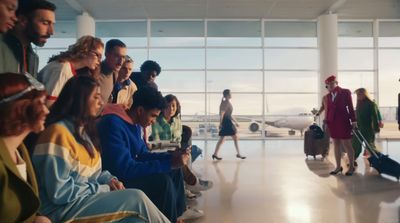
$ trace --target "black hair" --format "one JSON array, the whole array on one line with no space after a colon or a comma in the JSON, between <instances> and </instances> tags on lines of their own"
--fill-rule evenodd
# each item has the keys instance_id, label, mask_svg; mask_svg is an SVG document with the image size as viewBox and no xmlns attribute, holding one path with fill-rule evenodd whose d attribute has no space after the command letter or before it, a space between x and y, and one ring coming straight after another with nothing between
<instances>
[{"instance_id":1,"label":"black hair","mask_svg":"<svg viewBox=\"0 0 400 223\"><path fill-rule=\"evenodd\" d=\"M147 75L149 72L156 71L157 76L161 73L161 69L160 65L156 62L151 60L147 60L141 65L140 70L142 74Z\"/></svg>"},{"instance_id":2,"label":"black hair","mask_svg":"<svg viewBox=\"0 0 400 223\"><path fill-rule=\"evenodd\" d=\"M106 54L109 53L116 47L126 48L126 44L121 41L122 40L116 39L112 39L108 41L107 41L105 49L105 52Z\"/></svg>"},{"instance_id":3,"label":"black hair","mask_svg":"<svg viewBox=\"0 0 400 223\"><path fill-rule=\"evenodd\" d=\"M230 94L230 90L229 89L225 89L223 92L223 97L225 98L229 96Z\"/></svg>"},{"instance_id":4,"label":"black hair","mask_svg":"<svg viewBox=\"0 0 400 223\"><path fill-rule=\"evenodd\" d=\"M225 89L223 92L223 96L221 102L222 103L226 101L228 96L230 95L230 90L229 89Z\"/></svg>"},{"instance_id":5,"label":"black hair","mask_svg":"<svg viewBox=\"0 0 400 223\"><path fill-rule=\"evenodd\" d=\"M167 104L164 98L161 93L157 90L151 87L147 86L141 88L137 91L136 91L132 97L133 101L133 103L131 107L131 110L136 109L134 108L142 107L146 110L157 109L162 110L166 108Z\"/></svg>"},{"instance_id":6,"label":"black hair","mask_svg":"<svg viewBox=\"0 0 400 223\"><path fill-rule=\"evenodd\" d=\"M30 16L37 10L43 9L44 10L49 10L54 12L56 9L56 5L48 1L44 0L19 0L18 3L18 8L16 12L17 17L19 15Z\"/></svg>"},{"instance_id":7,"label":"black hair","mask_svg":"<svg viewBox=\"0 0 400 223\"><path fill-rule=\"evenodd\" d=\"M164 97L166 101L167 104L171 103L175 100L177 105L177 109L175 113L172 117L173 118L174 118L180 115L181 113L181 107L180 103L178 99L175 95L169 94Z\"/></svg>"}]
</instances>

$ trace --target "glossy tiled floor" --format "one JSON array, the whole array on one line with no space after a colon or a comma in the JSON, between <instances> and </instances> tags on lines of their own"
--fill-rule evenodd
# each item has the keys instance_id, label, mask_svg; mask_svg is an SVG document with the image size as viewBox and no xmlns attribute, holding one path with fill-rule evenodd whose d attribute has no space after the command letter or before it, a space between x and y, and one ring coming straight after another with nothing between
<instances>
[{"instance_id":1,"label":"glossy tiled floor","mask_svg":"<svg viewBox=\"0 0 400 223\"><path fill-rule=\"evenodd\" d=\"M381 177L373 170L365 166L363 158L359 158L359 166L355 175L350 177L341 175L337 176L331 176L327 173L334 168L332 163L333 156L324 161L311 159L306 160L303 151L303 142L299 140L267 140L265 143L261 141L240 141L242 153L248 157L245 161L236 160L233 143L228 141L223 147L220 154L224 159L218 162L210 160L216 142L205 143L200 141L194 143L204 148L206 153L204 157L194 163L194 169L204 178L214 180L214 187L190 204L205 211L206 216L193 222L199 223L203 222L218 223L240 222L249 223L257 222L296 223L339 223L373 223L377 222L386 223L400 223L400 184L394 179ZM388 150L393 158L400 161L400 142L392 142L384 145L384 152Z\"/></svg>"}]
</instances>

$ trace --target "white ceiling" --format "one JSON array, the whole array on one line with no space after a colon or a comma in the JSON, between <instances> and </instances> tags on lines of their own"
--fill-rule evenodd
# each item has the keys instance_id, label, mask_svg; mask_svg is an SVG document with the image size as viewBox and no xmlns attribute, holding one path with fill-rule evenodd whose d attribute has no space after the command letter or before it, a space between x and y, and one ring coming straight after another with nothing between
<instances>
[{"instance_id":1,"label":"white ceiling","mask_svg":"<svg viewBox=\"0 0 400 223\"><path fill-rule=\"evenodd\" d=\"M89 12L96 20L147 19L202 19L206 18L213 19L258 19L262 18L271 19L315 19L320 15L324 13L336 2L344 2L337 11L340 19L396 19L400 18L400 0L291 0L50 0L58 6L57 15L57 20L72 20L83 10Z\"/></svg>"}]
</instances>

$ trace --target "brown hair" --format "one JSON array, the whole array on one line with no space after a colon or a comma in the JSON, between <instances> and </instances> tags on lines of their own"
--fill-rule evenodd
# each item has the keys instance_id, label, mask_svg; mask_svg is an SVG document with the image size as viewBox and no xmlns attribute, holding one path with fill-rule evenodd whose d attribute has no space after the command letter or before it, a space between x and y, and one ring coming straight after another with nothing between
<instances>
[{"instance_id":1,"label":"brown hair","mask_svg":"<svg viewBox=\"0 0 400 223\"><path fill-rule=\"evenodd\" d=\"M74 132L73 134L77 142L83 145L91 157L94 158L94 149L100 151L100 147L95 126L95 117L90 117L87 112L88 101L91 94L99 84L94 78L88 75L82 75L69 79L62 90L57 100L50 109L50 113L46 121L46 127L61 120L66 119L70 120L74 126ZM83 127L93 144L93 145L87 140L85 140L78 128Z\"/></svg>"},{"instance_id":2,"label":"brown hair","mask_svg":"<svg viewBox=\"0 0 400 223\"><path fill-rule=\"evenodd\" d=\"M0 104L0 136L8 136L19 135L28 128L33 127L39 119L46 115L43 109L43 105L36 100L46 95L46 91L39 91L34 89L15 100L3 103ZM9 97L26 89L30 86L30 84L25 76L21 74L11 73L2 73L0 76L0 100Z\"/></svg>"},{"instance_id":3,"label":"brown hair","mask_svg":"<svg viewBox=\"0 0 400 223\"><path fill-rule=\"evenodd\" d=\"M167 104L169 104L173 102L174 101L175 101L177 105L177 109L175 113L172 117L172 118L179 117L180 119L181 111L181 107L180 103L178 99L175 95L169 94L170 95L166 95L164 98Z\"/></svg>"},{"instance_id":4,"label":"brown hair","mask_svg":"<svg viewBox=\"0 0 400 223\"><path fill-rule=\"evenodd\" d=\"M81 59L85 57L92 51L100 47L104 48L104 44L102 43L101 39L91 36L86 35L88 36L82 36L82 37L78 39L76 43L68 47L67 51L60 52L58 55L55 55L50 58L48 62L56 61L63 62L68 61L77 60Z\"/></svg>"}]
</instances>

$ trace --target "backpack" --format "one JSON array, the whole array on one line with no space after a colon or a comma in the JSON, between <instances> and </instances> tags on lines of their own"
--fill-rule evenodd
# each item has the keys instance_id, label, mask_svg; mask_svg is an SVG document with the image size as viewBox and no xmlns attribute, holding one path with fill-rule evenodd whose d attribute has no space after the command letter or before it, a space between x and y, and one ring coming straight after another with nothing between
<instances>
[{"instance_id":1,"label":"backpack","mask_svg":"<svg viewBox=\"0 0 400 223\"><path fill-rule=\"evenodd\" d=\"M323 139L324 137L324 132L321 127L320 127L316 124L315 123L309 127L310 132L311 131L314 138L315 139Z\"/></svg>"}]
</instances>

